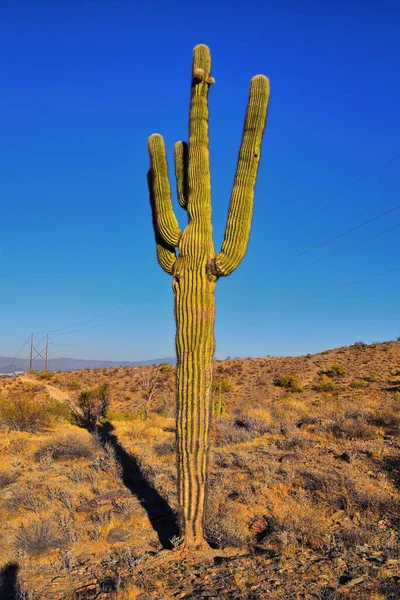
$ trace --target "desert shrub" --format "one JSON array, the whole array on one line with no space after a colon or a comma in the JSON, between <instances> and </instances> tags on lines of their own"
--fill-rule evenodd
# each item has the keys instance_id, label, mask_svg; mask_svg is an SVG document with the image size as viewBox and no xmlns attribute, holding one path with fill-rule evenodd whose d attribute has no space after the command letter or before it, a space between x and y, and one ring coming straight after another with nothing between
<instances>
[{"instance_id":1,"label":"desert shrub","mask_svg":"<svg viewBox=\"0 0 400 600\"><path fill-rule=\"evenodd\" d=\"M350 387L351 387L355 389L361 389L365 387L366 387L367 383L365 380L363 380L357 379L359 380L354 380L350 383Z\"/></svg>"},{"instance_id":2,"label":"desert shrub","mask_svg":"<svg viewBox=\"0 0 400 600\"><path fill-rule=\"evenodd\" d=\"M379 374L376 372L372 372L370 373L364 377L364 380L368 382L374 382L379 380Z\"/></svg>"},{"instance_id":3,"label":"desert shrub","mask_svg":"<svg viewBox=\"0 0 400 600\"><path fill-rule=\"evenodd\" d=\"M242 427L242 422L240 419L230 418L222 418L215 423L215 431L220 444L232 443L232 444L244 442L254 437L254 435L244 422Z\"/></svg>"},{"instance_id":4,"label":"desert shrub","mask_svg":"<svg viewBox=\"0 0 400 600\"><path fill-rule=\"evenodd\" d=\"M81 388L81 383L75 380L73 380L68 384L68 388L71 390L77 390Z\"/></svg>"},{"instance_id":5,"label":"desert shrub","mask_svg":"<svg viewBox=\"0 0 400 600\"><path fill-rule=\"evenodd\" d=\"M282 439L275 440L276 447L280 450L287 451L291 451L300 449L304 449L307 445L307 440L303 437L299 435L292 435Z\"/></svg>"},{"instance_id":6,"label":"desert shrub","mask_svg":"<svg viewBox=\"0 0 400 600\"><path fill-rule=\"evenodd\" d=\"M241 428L253 434L253 437L264 435L270 431L272 421L272 417L269 411L261 409L251 409L247 411L240 413L234 421L235 428Z\"/></svg>"},{"instance_id":7,"label":"desert shrub","mask_svg":"<svg viewBox=\"0 0 400 600\"><path fill-rule=\"evenodd\" d=\"M219 512L210 514L210 512L206 515L205 526L205 531L206 537L212 547L222 548L231 546L238 547L242 547L248 545L251 537L247 525L239 520L237 512L235 514L227 513L225 507Z\"/></svg>"},{"instance_id":8,"label":"desert shrub","mask_svg":"<svg viewBox=\"0 0 400 600\"><path fill-rule=\"evenodd\" d=\"M172 364L168 363L161 363L159 367L161 373L164 374L168 374L174 371L174 367Z\"/></svg>"},{"instance_id":9,"label":"desert shrub","mask_svg":"<svg viewBox=\"0 0 400 600\"><path fill-rule=\"evenodd\" d=\"M396 402L400 402L400 391L395 391L393 394L393 398Z\"/></svg>"},{"instance_id":10,"label":"desert shrub","mask_svg":"<svg viewBox=\"0 0 400 600\"><path fill-rule=\"evenodd\" d=\"M70 401L66 400L57 400L53 398L49 398L45 405L47 411L51 418L59 422L66 422L71 423L73 420L72 410L71 406Z\"/></svg>"},{"instance_id":11,"label":"desert shrub","mask_svg":"<svg viewBox=\"0 0 400 600\"><path fill-rule=\"evenodd\" d=\"M79 458L90 458L93 456L95 448L92 440L84 438L75 434L63 434L65 435L53 439L40 447L35 454L35 460L39 461L46 457L48 457L54 460L69 460Z\"/></svg>"},{"instance_id":12,"label":"desert shrub","mask_svg":"<svg viewBox=\"0 0 400 600\"><path fill-rule=\"evenodd\" d=\"M222 394L231 392L233 388L233 384L229 378L220 376L221 377L218 377L214 378L213 385L213 391L216 392L221 392Z\"/></svg>"},{"instance_id":13,"label":"desert shrub","mask_svg":"<svg viewBox=\"0 0 400 600\"><path fill-rule=\"evenodd\" d=\"M331 392L336 390L337 386L334 381L327 376L323 375L320 381L313 386L314 391L321 392Z\"/></svg>"},{"instance_id":14,"label":"desert shrub","mask_svg":"<svg viewBox=\"0 0 400 600\"><path fill-rule=\"evenodd\" d=\"M48 380L52 379L53 375L50 371L46 370L44 370L37 374L37 378L43 380Z\"/></svg>"},{"instance_id":15,"label":"desert shrub","mask_svg":"<svg viewBox=\"0 0 400 600\"><path fill-rule=\"evenodd\" d=\"M299 379L296 375L291 374L287 374L276 378L274 382L275 386L281 387L291 392L298 392L302 391L302 387L301 383Z\"/></svg>"},{"instance_id":16,"label":"desert shrub","mask_svg":"<svg viewBox=\"0 0 400 600\"><path fill-rule=\"evenodd\" d=\"M43 428L49 426L51 419L51 415L45 402L38 402L33 392L24 392L21 395L0 400L0 423L5 426L16 431L24 431L34 433Z\"/></svg>"},{"instance_id":17,"label":"desert shrub","mask_svg":"<svg viewBox=\"0 0 400 600\"><path fill-rule=\"evenodd\" d=\"M77 403L85 425L90 429L94 428L99 420L106 418L109 405L108 384L102 384L94 388L84 390L79 394Z\"/></svg>"},{"instance_id":18,"label":"desert shrub","mask_svg":"<svg viewBox=\"0 0 400 600\"><path fill-rule=\"evenodd\" d=\"M58 548L65 544L63 540L56 536L49 521L38 521L27 526L21 525L17 534L16 542L18 549L26 552L29 554L40 554L52 548Z\"/></svg>"},{"instance_id":19,"label":"desert shrub","mask_svg":"<svg viewBox=\"0 0 400 600\"><path fill-rule=\"evenodd\" d=\"M357 341L351 346L362 349L367 348L368 344L364 343L366 342L359 341Z\"/></svg>"},{"instance_id":20,"label":"desert shrub","mask_svg":"<svg viewBox=\"0 0 400 600\"><path fill-rule=\"evenodd\" d=\"M375 433L373 429L364 418L360 417L354 418L346 418L334 420L327 425L327 429L335 438L354 439L369 439L375 436Z\"/></svg>"},{"instance_id":21,"label":"desert shrub","mask_svg":"<svg viewBox=\"0 0 400 600\"><path fill-rule=\"evenodd\" d=\"M128 421L134 421L138 419L137 415L127 411L108 411L107 413L107 417L109 421L123 422Z\"/></svg>"},{"instance_id":22,"label":"desert shrub","mask_svg":"<svg viewBox=\"0 0 400 600\"><path fill-rule=\"evenodd\" d=\"M328 368L324 370L324 374L330 377L342 377L346 374L346 370L344 366L338 363L333 363L328 366Z\"/></svg>"},{"instance_id":23,"label":"desert shrub","mask_svg":"<svg viewBox=\"0 0 400 600\"><path fill-rule=\"evenodd\" d=\"M24 431L33 433L49 426L55 421L71 421L71 408L69 402L65 401L58 401L47 396L38 401L34 389L16 394L4 399L0 399L0 424L17 431Z\"/></svg>"},{"instance_id":24,"label":"desert shrub","mask_svg":"<svg viewBox=\"0 0 400 600\"><path fill-rule=\"evenodd\" d=\"M14 473L0 472L0 490L16 482L18 478L18 474Z\"/></svg>"},{"instance_id":25,"label":"desert shrub","mask_svg":"<svg viewBox=\"0 0 400 600\"><path fill-rule=\"evenodd\" d=\"M154 450L155 450L156 455L161 456L163 456L171 454L175 452L176 450L176 446L175 442L165 442L156 445Z\"/></svg>"},{"instance_id":26,"label":"desert shrub","mask_svg":"<svg viewBox=\"0 0 400 600\"><path fill-rule=\"evenodd\" d=\"M98 455L91 464L91 468L95 471L99 472L102 471L112 475L114 479L118 481L122 474L122 468L118 461L114 447L110 443L106 443L103 448L104 448L104 452Z\"/></svg>"}]
</instances>

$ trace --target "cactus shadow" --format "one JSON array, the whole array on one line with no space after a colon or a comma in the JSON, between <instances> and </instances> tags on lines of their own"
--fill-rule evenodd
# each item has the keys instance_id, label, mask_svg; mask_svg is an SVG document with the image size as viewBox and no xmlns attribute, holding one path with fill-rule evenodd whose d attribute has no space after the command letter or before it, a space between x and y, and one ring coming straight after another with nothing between
<instances>
[{"instance_id":1,"label":"cactus shadow","mask_svg":"<svg viewBox=\"0 0 400 600\"><path fill-rule=\"evenodd\" d=\"M146 511L151 524L158 536L160 542L164 549L172 549L171 539L179 535L178 523L176 515L167 502L147 479L142 471L138 462L134 455L128 453L119 442L117 437L114 432L114 428L111 423L107 422L97 427L97 433L103 446L107 444L111 445L114 450L117 459L122 469L122 479L125 486L134 495L140 500L141 504Z\"/></svg>"},{"instance_id":2,"label":"cactus shadow","mask_svg":"<svg viewBox=\"0 0 400 600\"><path fill-rule=\"evenodd\" d=\"M20 587L18 583L18 574L19 566L17 562L12 562L5 565L0 571L0 598L3 600L17 600L20 596Z\"/></svg>"}]
</instances>

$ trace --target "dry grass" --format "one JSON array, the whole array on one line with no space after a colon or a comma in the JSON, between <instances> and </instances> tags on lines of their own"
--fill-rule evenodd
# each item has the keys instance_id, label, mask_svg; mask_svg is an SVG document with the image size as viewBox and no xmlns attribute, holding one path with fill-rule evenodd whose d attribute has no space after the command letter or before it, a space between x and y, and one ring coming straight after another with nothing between
<instances>
[{"instance_id":1,"label":"dry grass","mask_svg":"<svg viewBox=\"0 0 400 600\"><path fill-rule=\"evenodd\" d=\"M388 560L398 559L400 423L400 343L372 345L343 348L313 356L217 361L215 365L216 380L224 390L225 413L213 421L209 495L206 529L210 543L220 548L241 547L256 553L280 553L282 564L305 551L316 557L337 556L361 571L366 563L360 553L384 554ZM0 495L0 559L2 566L18 558L23 578L37 586L41 569L44 589L56 575L70 581L82 554L94 565L104 560L110 567L134 569L139 557L161 549L160 543L140 499L126 493L124 474L113 445L70 423L68 402L52 400L42 383L30 384L16 380L1 382ZM110 413L114 438L127 456L134 457L146 481L176 510L176 477L174 401L165 401L167 391L173 398L174 368L164 370L162 392L152 400L152 411L144 421L140 417L143 378L139 367L55 374L50 383L71 395L73 403L83 389L104 383L109 385ZM381 599L392 584L392 574L373 572L367 597ZM105 497L112 492L111 499L95 505L92 500ZM132 587L132 597L136 597L138 588Z\"/></svg>"}]
</instances>

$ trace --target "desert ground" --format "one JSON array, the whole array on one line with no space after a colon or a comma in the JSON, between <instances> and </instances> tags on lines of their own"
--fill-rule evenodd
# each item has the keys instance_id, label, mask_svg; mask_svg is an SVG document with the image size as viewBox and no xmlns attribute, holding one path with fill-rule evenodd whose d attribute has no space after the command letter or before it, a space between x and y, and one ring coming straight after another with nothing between
<instances>
[{"instance_id":1,"label":"desert ground","mask_svg":"<svg viewBox=\"0 0 400 600\"><path fill-rule=\"evenodd\" d=\"M360 343L317 354L291 358L235 358L214 362L214 412L210 458L206 529L210 550L196 555L181 552L176 517L176 490L174 367L170 365L49 373L32 373L16 379L0 379L0 596L2 600L70 600L104 598L148 600L217 598L221 600L302 599L331 600L396 600L400 597L399 542L400 510L400 341L369 344ZM83 417L82 393L106 384L108 407L95 426Z\"/></svg>"}]
</instances>

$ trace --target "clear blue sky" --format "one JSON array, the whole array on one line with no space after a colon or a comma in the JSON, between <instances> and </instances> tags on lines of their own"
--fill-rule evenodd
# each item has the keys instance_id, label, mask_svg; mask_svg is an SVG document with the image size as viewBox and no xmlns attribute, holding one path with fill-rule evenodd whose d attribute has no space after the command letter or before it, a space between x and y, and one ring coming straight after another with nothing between
<instances>
[{"instance_id":1,"label":"clear blue sky","mask_svg":"<svg viewBox=\"0 0 400 600\"><path fill-rule=\"evenodd\" d=\"M348 188L350 183L400 155L399 4L395 1L240 0L204 2L112 0L4 0L1 11L2 96L1 103L1 234L0 355L13 355L31 332L52 334L51 356L136 360L174 355L171 279L157 265L146 183L148 165L147 138L153 131L165 134L171 168L173 142L186 138L192 46L202 42L211 46L215 83L210 92L210 121L214 230L217 250L221 243L242 128L249 81L254 74L266 73L271 79L272 96L256 193L254 220L248 254L232 277L219 281L217 296L217 357L301 354L355 342L391 339L400 334L400 270L326 294L329 290L400 266L399 228L312 266L304 266L400 223L400 209L294 260L244 281L252 275L400 204L400 158ZM85 324L56 333L51 332L80 323L134 301L132 305ZM180 221L183 226L185 213L177 206Z\"/></svg>"}]
</instances>

